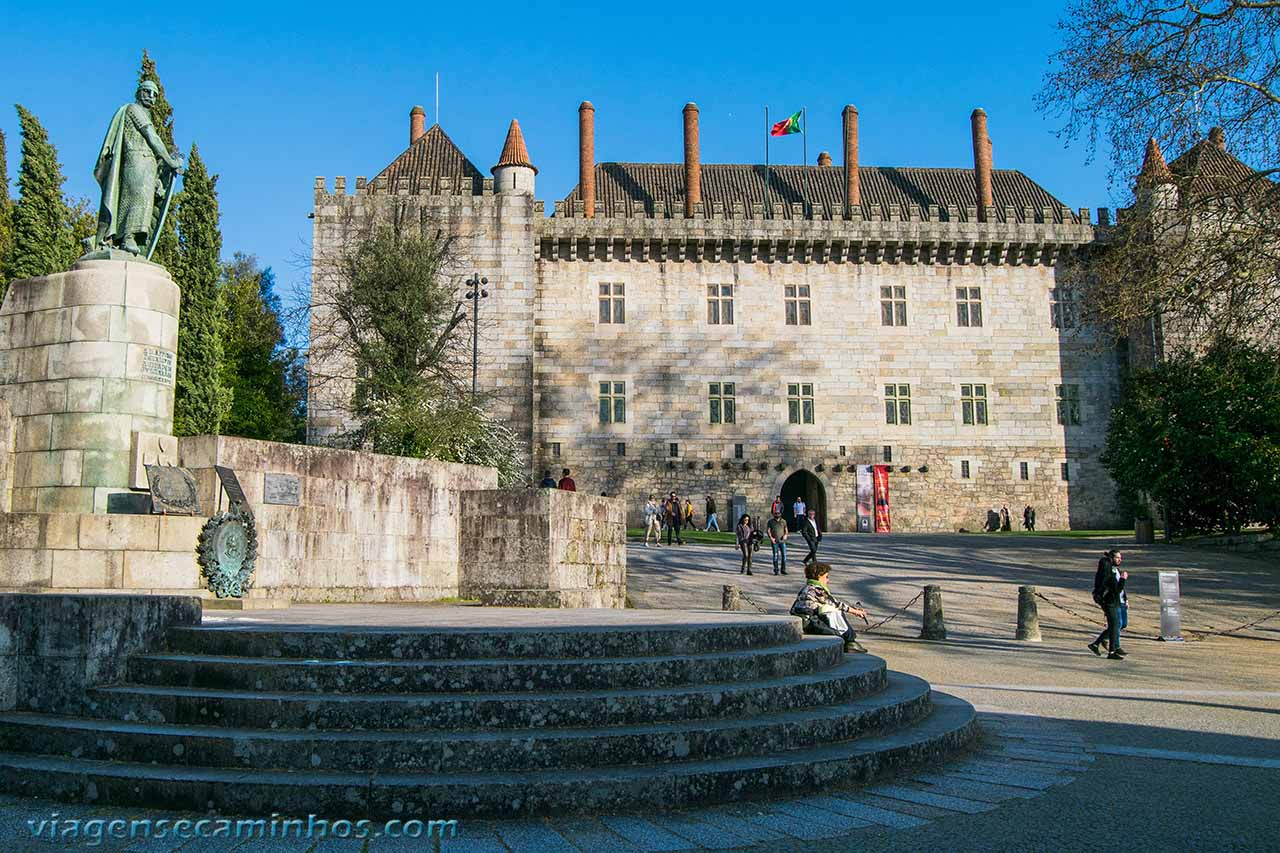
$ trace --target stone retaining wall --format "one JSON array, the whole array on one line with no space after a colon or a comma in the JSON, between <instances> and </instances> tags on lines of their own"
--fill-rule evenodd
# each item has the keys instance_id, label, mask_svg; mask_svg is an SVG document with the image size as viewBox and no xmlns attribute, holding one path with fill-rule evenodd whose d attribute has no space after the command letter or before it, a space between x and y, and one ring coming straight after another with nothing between
<instances>
[{"instance_id":1,"label":"stone retaining wall","mask_svg":"<svg viewBox=\"0 0 1280 853\"><path fill-rule=\"evenodd\" d=\"M0 599L0 710L24 710L68 714L85 713L85 692L89 687L115 682L123 676L125 663L130 654L160 647L170 626L199 626L202 611L199 599L189 596L98 595L53 595L1 594Z\"/></svg>"},{"instance_id":2,"label":"stone retaining wall","mask_svg":"<svg viewBox=\"0 0 1280 853\"><path fill-rule=\"evenodd\" d=\"M626 585L625 503L620 499L552 489L524 489L463 492L460 596L499 606L573 607L625 607Z\"/></svg>"}]
</instances>

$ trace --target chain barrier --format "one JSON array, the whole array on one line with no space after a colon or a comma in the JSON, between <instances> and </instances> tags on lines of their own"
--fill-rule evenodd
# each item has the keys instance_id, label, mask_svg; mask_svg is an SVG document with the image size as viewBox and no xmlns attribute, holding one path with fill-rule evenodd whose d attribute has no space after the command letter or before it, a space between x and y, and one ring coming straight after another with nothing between
<instances>
[{"instance_id":1,"label":"chain barrier","mask_svg":"<svg viewBox=\"0 0 1280 853\"><path fill-rule=\"evenodd\" d=\"M911 607L924 596L923 590L895 612L874 624L863 629L862 634L869 634L906 612Z\"/></svg>"},{"instance_id":2,"label":"chain barrier","mask_svg":"<svg viewBox=\"0 0 1280 853\"><path fill-rule=\"evenodd\" d=\"M741 600L751 605L759 613L765 615L769 615L770 611L769 611L751 598L747 593L739 589L739 596Z\"/></svg>"},{"instance_id":3,"label":"chain barrier","mask_svg":"<svg viewBox=\"0 0 1280 853\"><path fill-rule=\"evenodd\" d=\"M1226 630L1203 630L1187 628L1181 629L1185 634L1196 635L1190 640L1196 642L1207 636L1229 636L1256 626L1280 616L1280 608L1268 614L1254 620ZM1037 591L1035 594L1037 598L1042 600L1054 607L1070 614L1077 618L1093 624L1105 627L1106 623L1093 617L1088 616L1055 601ZM1159 640L1158 636L1143 638Z\"/></svg>"}]
</instances>

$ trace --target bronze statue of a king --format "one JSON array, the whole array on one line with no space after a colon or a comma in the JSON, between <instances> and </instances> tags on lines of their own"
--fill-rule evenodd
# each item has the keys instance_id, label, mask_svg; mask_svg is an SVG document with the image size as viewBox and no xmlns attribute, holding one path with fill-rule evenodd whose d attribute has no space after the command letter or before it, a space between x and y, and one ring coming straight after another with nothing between
<instances>
[{"instance_id":1,"label":"bronze statue of a king","mask_svg":"<svg viewBox=\"0 0 1280 853\"><path fill-rule=\"evenodd\" d=\"M113 249L150 259L164 222L177 178L182 172L183 159L179 151L167 151L154 126L150 111L159 91L152 81L144 81L138 86L135 102L120 107L113 116L94 169L94 175L102 190L93 249L109 253Z\"/></svg>"}]
</instances>

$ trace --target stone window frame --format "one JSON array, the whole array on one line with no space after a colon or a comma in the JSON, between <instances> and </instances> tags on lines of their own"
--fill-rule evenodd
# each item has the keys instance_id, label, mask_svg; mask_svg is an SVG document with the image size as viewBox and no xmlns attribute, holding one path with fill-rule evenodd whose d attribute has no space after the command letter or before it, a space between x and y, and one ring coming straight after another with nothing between
<instances>
[{"instance_id":1,"label":"stone window frame","mask_svg":"<svg viewBox=\"0 0 1280 853\"><path fill-rule=\"evenodd\" d=\"M552 458L560 458L562 454L561 442L550 442L550 450Z\"/></svg>"},{"instance_id":2,"label":"stone window frame","mask_svg":"<svg viewBox=\"0 0 1280 853\"><path fill-rule=\"evenodd\" d=\"M885 463L892 463L893 457L892 445L882 445L882 461Z\"/></svg>"},{"instance_id":3,"label":"stone window frame","mask_svg":"<svg viewBox=\"0 0 1280 853\"><path fill-rule=\"evenodd\" d=\"M963 285L955 287L956 312L957 326L964 328L983 328L982 287L978 286Z\"/></svg>"},{"instance_id":4,"label":"stone window frame","mask_svg":"<svg viewBox=\"0 0 1280 853\"><path fill-rule=\"evenodd\" d=\"M812 326L812 289L810 284L785 284L784 289L784 324L790 326Z\"/></svg>"},{"instance_id":5,"label":"stone window frame","mask_svg":"<svg viewBox=\"0 0 1280 853\"><path fill-rule=\"evenodd\" d=\"M1017 463L1018 467L1018 478L1022 481L1030 481L1031 478L1030 473L1030 463L1026 461L1020 461Z\"/></svg>"},{"instance_id":6,"label":"stone window frame","mask_svg":"<svg viewBox=\"0 0 1280 853\"><path fill-rule=\"evenodd\" d=\"M901 426L910 426L912 422L911 383L886 382L882 383L884 391L884 408L886 425Z\"/></svg>"},{"instance_id":7,"label":"stone window frame","mask_svg":"<svg viewBox=\"0 0 1280 853\"><path fill-rule=\"evenodd\" d=\"M669 442L668 453L669 458L679 458L679 442Z\"/></svg>"},{"instance_id":8,"label":"stone window frame","mask_svg":"<svg viewBox=\"0 0 1280 853\"><path fill-rule=\"evenodd\" d=\"M597 323L601 325L620 325L625 324L625 282L609 281L598 282L598 304Z\"/></svg>"},{"instance_id":9,"label":"stone window frame","mask_svg":"<svg viewBox=\"0 0 1280 853\"><path fill-rule=\"evenodd\" d=\"M1078 383L1063 383L1055 385L1054 391L1056 423L1061 426L1079 426L1083 423L1080 387Z\"/></svg>"},{"instance_id":10,"label":"stone window frame","mask_svg":"<svg viewBox=\"0 0 1280 853\"><path fill-rule=\"evenodd\" d=\"M615 448L615 455L619 457L626 457L626 442L617 442Z\"/></svg>"},{"instance_id":11,"label":"stone window frame","mask_svg":"<svg viewBox=\"0 0 1280 853\"><path fill-rule=\"evenodd\" d=\"M813 383L805 382L787 383L787 408L788 424L798 426L816 425L816 406Z\"/></svg>"},{"instance_id":12,"label":"stone window frame","mask_svg":"<svg viewBox=\"0 0 1280 853\"><path fill-rule=\"evenodd\" d=\"M734 458L739 460L744 459L745 453L745 448L743 443L734 443Z\"/></svg>"},{"instance_id":13,"label":"stone window frame","mask_svg":"<svg viewBox=\"0 0 1280 853\"><path fill-rule=\"evenodd\" d=\"M960 479L968 480L972 479L971 474L971 462L967 459L963 459L959 461L959 473Z\"/></svg>"},{"instance_id":14,"label":"stone window frame","mask_svg":"<svg viewBox=\"0 0 1280 853\"><path fill-rule=\"evenodd\" d=\"M735 285L731 283L706 283L707 325L734 325L734 309Z\"/></svg>"},{"instance_id":15,"label":"stone window frame","mask_svg":"<svg viewBox=\"0 0 1280 853\"><path fill-rule=\"evenodd\" d=\"M1067 285L1058 285L1050 289L1050 319L1052 328L1062 330L1072 330L1080 327L1080 298L1074 287Z\"/></svg>"},{"instance_id":16,"label":"stone window frame","mask_svg":"<svg viewBox=\"0 0 1280 853\"><path fill-rule=\"evenodd\" d=\"M906 285L890 285L880 285L881 327L906 327L908 323Z\"/></svg>"},{"instance_id":17,"label":"stone window frame","mask_svg":"<svg viewBox=\"0 0 1280 853\"><path fill-rule=\"evenodd\" d=\"M708 409L709 423L713 425L736 425L736 381L717 381L708 383Z\"/></svg>"},{"instance_id":18,"label":"stone window frame","mask_svg":"<svg viewBox=\"0 0 1280 853\"><path fill-rule=\"evenodd\" d=\"M626 380L600 379L597 383L598 412L599 424L603 426L626 423Z\"/></svg>"},{"instance_id":19,"label":"stone window frame","mask_svg":"<svg viewBox=\"0 0 1280 853\"><path fill-rule=\"evenodd\" d=\"M959 392L961 421L964 426L988 426L990 421L990 398L988 394L989 383L960 383Z\"/></svg>"}]
</instances>

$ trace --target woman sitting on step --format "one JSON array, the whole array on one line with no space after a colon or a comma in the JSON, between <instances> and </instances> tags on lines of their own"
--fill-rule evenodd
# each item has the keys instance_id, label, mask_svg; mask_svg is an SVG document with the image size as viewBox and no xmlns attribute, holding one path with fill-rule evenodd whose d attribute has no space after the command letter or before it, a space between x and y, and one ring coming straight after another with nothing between
<instances>
[{"instance_id":1,"label":"woman sitting on step","mask_svg":"<svg viewBox=\"0 0 1280 853\"><path fill-rule=\"evenodd\" d=\"M831 635L842 636L845 641L845 651L862 653L867 651L856 639L856 634L844 616L850 614L866 620L866 611L859 606L851 606L833 596L827 585L831 568L829 564L821 562L812 562L805 565L806 585L799 593L791 609L791 614L804 619L804 632L808 634Z\"/></svg>"}]
</instances>

